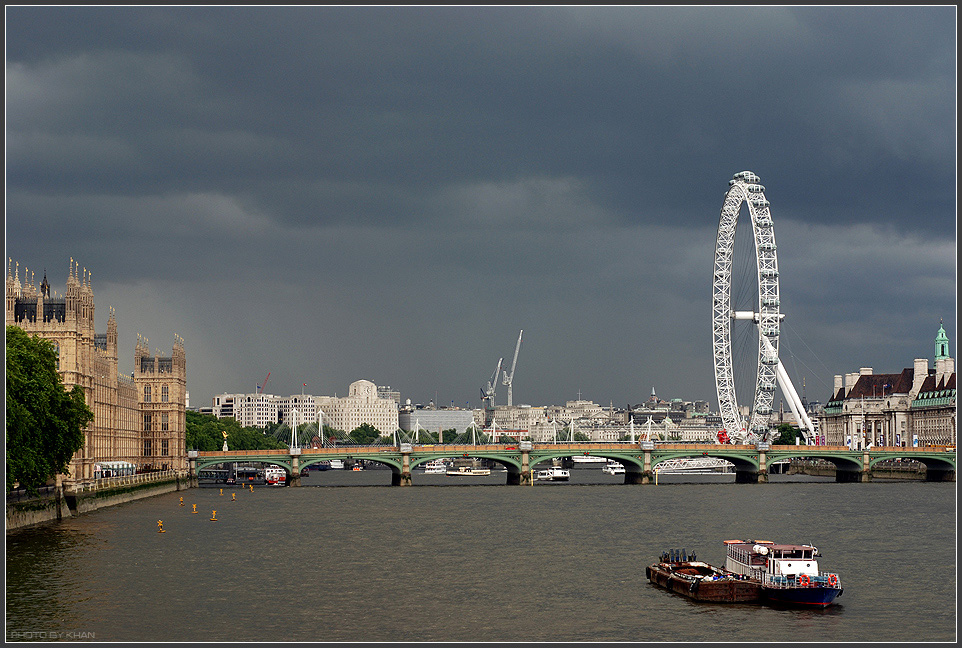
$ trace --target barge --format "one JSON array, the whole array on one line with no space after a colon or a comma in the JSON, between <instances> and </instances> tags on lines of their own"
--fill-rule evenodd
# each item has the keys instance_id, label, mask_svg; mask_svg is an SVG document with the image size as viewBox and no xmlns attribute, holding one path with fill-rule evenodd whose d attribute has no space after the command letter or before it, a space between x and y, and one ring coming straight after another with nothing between
<instances>
[{"instance_id":1,"label":"barge","mask_svg":"<svg viewBox=\"0 0 962 648\"><path fill-rule=\"evenodd\" d=\"M673 550L662 555L659 562L646 567L646 576L651 583L697 601L724 603L758 602L762 598L760 581L741 574L730 572L697 560L695 554L687 556L685 551Z\"/></svg>"}]
</instances>

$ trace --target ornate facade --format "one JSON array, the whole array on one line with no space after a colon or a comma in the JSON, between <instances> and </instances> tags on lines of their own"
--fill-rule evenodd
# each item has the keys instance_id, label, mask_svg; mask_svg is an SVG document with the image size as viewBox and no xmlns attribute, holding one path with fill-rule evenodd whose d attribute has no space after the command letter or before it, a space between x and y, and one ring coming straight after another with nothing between
<instances>
[{"instance_id":1,"label":"ornate facade","mask_svg":"<svg viewBox=\"0 0 962 648\"><path fill-rule=\"evenodd\" d=\"M913 367L894 374L875 374L871 368L862 368L859 372L835 376L834 394L818 418L820 428L828 445L846 445L858 449L874 446L956 445L956 377L954 359L949 356L949 342L944 329L941 325L936 338L935 367L931 369L927 358L915 359Z\"/></svg>"},{"instance_id":2,"label":"ornate facade","mask_svg":"<svg viewBox=\"0 0 962 648\"><path fill-rule=\"evenodd\" d=\"M145 338L139 338L135 350L135 368L128 376L118 372L117 325L114 310L110 309L106 333L96 333L94 326L94 298L90 274L84 269L82 275L72 258L64 295L52 294L45 275L38 290L26 268L21 284L18 263L13 273L8 265L5 324L16 326L53 344L57 355L58 369L67 390L79 384L95 417L86 429L84 446L75 454L68 468L73 480L88 480L94 478L94 464L106 461L125 461L136 465L139 470L186 469L185 431L186 387L186 361L183 340L176 336L170 357L149 356Z\"/></svg>"}]
</instances>

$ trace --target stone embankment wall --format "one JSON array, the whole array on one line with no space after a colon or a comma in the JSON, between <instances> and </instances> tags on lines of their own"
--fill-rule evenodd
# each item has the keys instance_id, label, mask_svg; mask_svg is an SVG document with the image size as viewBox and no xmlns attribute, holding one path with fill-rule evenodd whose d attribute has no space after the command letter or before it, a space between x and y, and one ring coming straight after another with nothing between
<instances>
[{"instance_id":1,"label":"stone embankment wall","mask_svg":"<svg viewBox=\"0 0 962 648\"><path fill-rule=\"evenodd\" d=\"M904 466L877 466L873 468L871 474L873 479L926 480L926 469L923 464L916 462L907 462ZM836 469L832 463L825 461L792 461L787 474L802 474L814 476L835 477Z\"/></svg>"},{"instance_id":2,"label":"stone embankment wall","mask_svg":"<svg viewBox=\"0 0 962 648\"><path fill-rule=\"evenodd\" d=\"M6 527L7 531L37 524L59 520L114 505L185 489L190 485L187 475L177 474L161 474L159 475L137 475L126 478L116 478L114 482L75 490L71 489L58 489L53 492L36 498L19 501L8 501L6 508Z\"/></svg>"}]
</instances>

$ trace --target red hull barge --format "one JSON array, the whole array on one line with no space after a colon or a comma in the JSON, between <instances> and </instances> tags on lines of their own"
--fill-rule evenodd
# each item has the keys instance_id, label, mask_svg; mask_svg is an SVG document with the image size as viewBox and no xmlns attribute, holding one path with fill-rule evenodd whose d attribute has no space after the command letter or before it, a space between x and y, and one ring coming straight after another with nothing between
<instances>
[{"instance_id":1,"label":"red hull barge","mask_svg":"<svg viewBox=\"0 0 962 648\"><path fill-rule=\"evenodd\" d=\"M721 603L740 603L761 601L761 585L759 581L737 574L726 572L707 563L696 561L662 561L646 568L646 576L651 583L697 601Z\"/></svg>"}]
</instances>

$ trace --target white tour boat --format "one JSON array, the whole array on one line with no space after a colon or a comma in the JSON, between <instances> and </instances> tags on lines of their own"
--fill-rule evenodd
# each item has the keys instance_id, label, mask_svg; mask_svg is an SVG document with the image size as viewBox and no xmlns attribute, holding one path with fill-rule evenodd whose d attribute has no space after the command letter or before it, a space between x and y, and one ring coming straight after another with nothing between
<instances>
[{"instance_id":1,"label":"white tour boat","mask_svg":"<svg viewBox=\"0 0 962 648\"><path fill-rule=\"evenodd\" d=\"M447 466L443 459L438 459L427 462L424 466L424 474L446 474L447 470Z\"/></svg>"},{"instance_id":2,"label":"white tour boat","mask_svg":"<svg viewBox=\"0 0 962 648\"><path fill-rule=\"evenodd\" d=\"M554 466L546 469L540 470L536 474L536 480L543 481L568 481L570 476L569 470Z\"/></svg>"},{"instance_id":3,"label":"white tour boat","mask_svg":"<svg viewBox=\"0 0 962 648\"><path fill-rule=\"evenodd\" d=\"M490 469L470 466L458 466L446 470L446 476L489 476L491 473Z\"/></svg>"},{"instance_id":4,"label":"white tour boat","mask_svg":"<svg viewBox=\"0 0 962 648\"><path fill-rule=\"evenodd\" d=\"M611 475L624 474L625 472L625 468L622 464L618 462L613 460L609 460L607 464L601 470L606 473Z\"/></svg>"}]
</instances>

